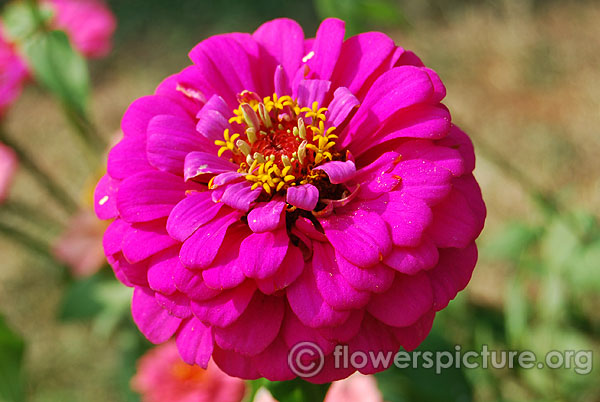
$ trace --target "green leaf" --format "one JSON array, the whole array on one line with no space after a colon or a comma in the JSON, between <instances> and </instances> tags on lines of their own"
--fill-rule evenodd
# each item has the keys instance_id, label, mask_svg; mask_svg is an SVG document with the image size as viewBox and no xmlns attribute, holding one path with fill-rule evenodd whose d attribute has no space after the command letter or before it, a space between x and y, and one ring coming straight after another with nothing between
<instances>
[{"instance_id":1,"label":"green leaf","mask_svg":"<svg viewBox=\"0 0 600 402\"><path fill-rule=\"evenodd\" d=\"M102 280L97 274L87 279L76 281L67 289L62 302L62 308L60 309L59 318L66 321L71 320L91 319L102 311L103 306L99 296L99 287Z\"/></svg>"},{"instance_id":2,"label":"green leaf","mask_svg":"<svg viewBox=\"0 0 600 402\"><path fill-rule=\"evenodd\" d=\"M278 402L293 402L316 401L323 401L330 385L331 384L313 384L298 378L290 381L271 382L262 379L251 387L254 393L263 385L273 396Z\"/></svg>"},{"instance_id":3,"label":"green leaf","mask_svg":"<svg viewBox=\"0 0 600 402\"><path fill-rule=\"evenodd\" d=\"M495 258L507 259L511 261L516 262L520 259L523 253L539 238L541 231L539 228L530 226L520 222L510 222L501 231L485 244L482 251L490 257Z\"/></svg>"},{"instance_id":4,"label":"green leaf","mask_svg":"<svg viewBox=\"0 0 600 402\"><path fill-rule=\"evenodd\" d=\"M24 400L23 356L25 347L23 339L12 331L5 322L4 318L0 315L0 400L8 402L20 402Z\"/></svg>"},{"instance_id":5,"label":"green leaf","mask_svg":"<svg viewBox=\"0 0 600 402\"><path fill-rule=\"evenodd\" d=\"M14 42L22 42L39 30L52 16L52 10L48 7L35 7L31 2L21 1L13 1L6 5L2 14L2 21L5 34Z\"/></svg>"},{"instance_id":6,"label":"green leaf","mask_svg":"<svg viewBox=\"0 0 600 402\"><path fill-rule=\"evenodd\" d=\"M52 31L48 32L39 32L25 40L23 47L26 56L37 80L59 99L66 106L72 108L82 115L86 113L89 88L89 77L87 65L85 59L73 49L66 34L61 31Z\"/></svg>"},{"instance_id":7,"label":"green leaf","mask_svg":"<svg viewBox=\"0 0 600 402\"><path fill-rule=\"evenodd\" d=\"M522 278L518 277L514 277L508 285L505 301L505 323L507 335L510 344L517 345L521 344L521 341L527 330L528 322L528 303L526 297L525 290L522 282Z\"/></svg>"}]
</instances>

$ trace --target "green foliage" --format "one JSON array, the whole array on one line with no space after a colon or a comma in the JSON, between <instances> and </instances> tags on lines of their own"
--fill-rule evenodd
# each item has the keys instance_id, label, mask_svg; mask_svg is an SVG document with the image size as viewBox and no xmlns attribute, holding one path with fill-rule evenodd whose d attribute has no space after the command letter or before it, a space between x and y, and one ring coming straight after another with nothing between
<instances>
[{"instance_id":1,"label":"green foliage","mask_svg":"<svg viewBox=\"0 0 600 402\"><path fill-rule=\"evenodd\" d=\"M24 400L23 360L25 347L24 342L21 338L9 328L2 316L0 316L0 401L7 402L20 402Z\"/></svg>"},{"instance_id":2,"label":"green foliage","mask_svg":"<svg viewBox=\"0 0 600 402\"><path fill-rule=\"evenodd\" d=\"M326 394L330 384L313 384L298 378L290 381L276 381L272 382L265 379L261 379L253 381L249 381L250 391L246 401L252 401L260 388L264 387L269 391L278 402L292 402L315 401L322 401Z\"/></svg>"},{"instance_id":3,"label":"green foliage","mask_svg":"<svg viewBox=\"0 0 600 402\"><path fill-rule=\"evenodd\" d=\"M318 13L321 18L335 17L346 21L347 35L353 35L363 31L370 30L373 26L378 27L401 27L407 24L406 19L402 11L397 3L391 0L315 0L315 7Z\"/></svg>"}]
</instances>

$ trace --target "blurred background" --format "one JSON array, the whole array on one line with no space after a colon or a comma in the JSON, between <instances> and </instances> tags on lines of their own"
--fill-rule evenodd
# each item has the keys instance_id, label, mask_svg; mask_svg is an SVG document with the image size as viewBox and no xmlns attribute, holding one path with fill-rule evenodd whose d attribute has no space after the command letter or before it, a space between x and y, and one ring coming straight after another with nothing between
<instances>
[{"instance_id":1,"label":"blurred background","mask_svg":"<svg viewBox=\"0 0 600 402\"><path fill-rule=\"evenodd\" d=\"M152 92L162 79L188 65L187 52L206 36L229 31L251 31L267 20L283 16L297 19L311 37L323 18L333 16L347 20L347 35L367 30L383 30L439 73L447 88L446 105L450 108L454 121L472 137L477 155L476 175L488 207L487 225L479 241L480 260L470 284L438 317L431 335L421 348L453 351L456 343L464 350L478 350L484 343L491 349L531 350L540 356L551 350L592 350L596 359L600 350L600 157L600 3L593 1L525 0L317 0L313 2L281 0L221 1L112 0L108 3L118 21L112 52L105 59L90 61L91 89L90 116L101 138L108 143L117 134L122 113L134 99ZM83 244L87 273L103 263L99 240L103 229L88 212L78 212L75 232L64 235L73 218L43 191L26 168L19 170L8 200L0 210L0 223L19 228L37 253L23 247L17 238L0 237L0 328L0 345L13 345L13 362L22 362L22 373L0 361L4 382L24 385L24 401L135 401L138 397L128 389L136 360L149 345L134 331L128 310L129 291L115 282L111 270L105 267L91 276L50 260L46 243L56 252L65 236ZM432 370L392 370L376 376L387 401L600 401L598 368L583 376L572 369L454 369L437 376ZM30 84L2 120L7 137L34 157L40 167L82 205L91 206L91 192L102 172L100 158L89 155L73 138L71 128L60 107L46 91Z\"/></svg>"}]
</instances>

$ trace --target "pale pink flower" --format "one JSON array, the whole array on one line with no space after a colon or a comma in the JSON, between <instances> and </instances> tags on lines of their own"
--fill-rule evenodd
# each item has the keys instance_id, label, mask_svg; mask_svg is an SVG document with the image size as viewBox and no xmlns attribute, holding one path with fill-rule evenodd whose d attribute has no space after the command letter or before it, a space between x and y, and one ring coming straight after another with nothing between
<instances>
[{"instance_id":1,"label":"pale pink flower","mask_svg":"<svg viewBox=\"0 0 600 402\"><path fill-rule=\"evenodd\" d=\"M17 161L17 157L12 149L4 145L0 144L0 203L4 201L8 195L12 181L14 175L16 171L18 162Z\"/></svg>"}]
</instances>

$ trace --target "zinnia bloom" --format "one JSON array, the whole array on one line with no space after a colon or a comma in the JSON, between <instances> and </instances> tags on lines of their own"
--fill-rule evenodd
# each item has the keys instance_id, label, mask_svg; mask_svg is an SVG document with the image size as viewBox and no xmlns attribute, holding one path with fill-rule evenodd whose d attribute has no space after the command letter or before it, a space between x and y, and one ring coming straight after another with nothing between
<instances>
[{"instance_id":1,"label":"zinnia bloom","mask_svg":"<svg viewBox=\"0 0 600 402\"><path fill-rule=\"evenodd\" d=\"M176 345L172 342L160 346L149 351L138 361L138 370L131 383L132 389L141 394L143 402L239 402L243 399L246 389L244 381L226 375L211 361L206 369L189 365L182 361L178 353Z\"/></svg>"},{"instance_id":2,"label":"zinnia bloom","mask_svg":"<svg viewBox=\"0 0 600 402\"><path fill-rule=\"evenodd\" d=\"M49 7L54 10L53 18L51 22L52 26L56 29L65 31L72 41L75 48L89 58L99 58L107 55L112 47L111 40L113 34L116 28L116 21L114 16L103 1L99 0L45 0L44 3Z\"/></svg>"},{"instance_id":3,"label":"zinnia bloom","mask_svg":"<svg viewBox=\"0 0 600 402\"><path fill-rule=\"evenodd\" d=\"M12 149L0 143L0 203L4 201L8 195L12 183L13 177L16 171L18 162L17 161L17 157Z\"/></svg>"},{"instance_id":4,"label":"zinnia bloom","mask_svg":"<svg viewBox=\"0 0 600 402\"><path fill-rule=\"evenodd\" d=\"M324 20L314 39L306 39L300 26L290 19L278 19L262 25L253 34L235 33L209 37L190 51L192 65L162 82L153 95L136 100L129 108L122 121L123 138L109 153L107 175L97 184L95 208L100 219L114 219L104 236L105 253L119 280L135 288L132 304L133 319L151 342L162 343L174 336L183 360L206 367L211 356L227 374L252 379L288 380L296 376L288 365L288 351L299 342L315 342L325 355L323 369L308 381L327 382L347 377L356 369L334 367L334 346L347 344L350 352L396 352L400 346L412 350L427 336L435 315L468 283L477 258L475 241L483 226L486 210L473 172L475 160L469 137L451 123L448 109L440 103L446 91L437 74L381 32L364 33L344 40L344 22L334 19ZM366 375L386 368L369 363L359 370Z\"/></svg>"},{"instance_id":5,"label":"zinnia bloom","mask_svg":"<svg viewBox=\"0 0 600 402\"><path fill-rule=\"evenodd\" d=\"M1 119L7 109L15 100L20 95L24 82L28 76L28 71L25 64L17 53L13 45L7 41L3 32L2 24L0 24L0 117Z\"/></svg>"}]
</instances>

